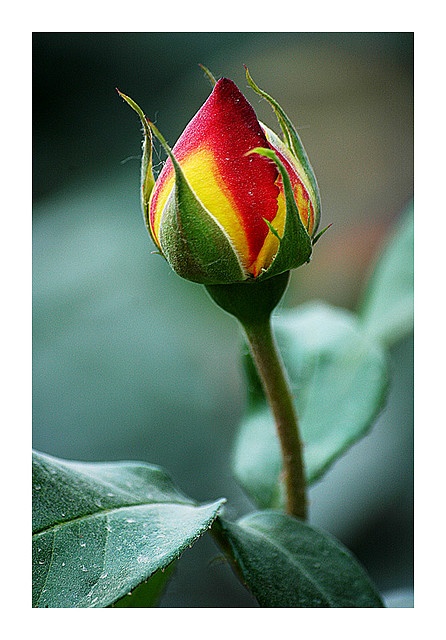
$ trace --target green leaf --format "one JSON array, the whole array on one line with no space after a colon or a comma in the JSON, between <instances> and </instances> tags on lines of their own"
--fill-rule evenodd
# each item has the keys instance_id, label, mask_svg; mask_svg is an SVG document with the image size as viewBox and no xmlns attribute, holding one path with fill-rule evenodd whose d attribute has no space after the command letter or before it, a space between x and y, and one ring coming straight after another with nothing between
<instances>
[{"instance_id":1,"label":"green leaf","mask_svg":"<svg viewBox=\"0 0 446 640\"><path fill-rule=\"evenodd\" d=\"M366 288L359 313L366 331L372 336L380 340L387 346L391 345L413 331L414 315L414 206L412 201L407 208L398 225L379 257Z\"/></svg>"},{"instance_id":2,"label":"green leaf","mask_svg":"<svg viewBox=\"0 0 446 640\"><path fill-rule=\"evenodd\" d=\"M198 505L178 491L167 474L161 468L138 462L85 463L61 460L35 452L33 456L33 607L69 608L94 607L107 607L124 596L159 570L164 569L210 528L224 500L219 500L211 504Z\"/></svg>"},{"instance_id":3,"label":"green leaf","mask_svg":"<svg viewBox=\"0 0 446 640\"><path fill-rule=\"evenodd\" d=\"M148 580L142 583L133 591L110 606L116 608L146 608L157 607L163 592L170 578L174 572L176 566L176 562L172 562L166 569L159 570Z\"/></svg>"},{"instance_id":4,"label":"green leaf","mask_svg":"<svg viewBox=\"0 0 446 640\"><path fill-rule=\"evenodd\" d=\"M283 513L270 511L252 513L235 523L218 519L219 534L224 541L223 548L235 566L236 571L262 607L341 608L372 608L384 606L379 595L364 569L344 546L330 535Z\"/></svg>"},{"instance_id":5,"label":"green leaf","mask_svg":"<svg viewBox=\"0 0 446 640\"><path fill-rule=\"evenodd\" d=\"M308 483L317 480L344 451L368 431L383 404L387 387L387 362L381 345L365 334L353 313L320 303L312 303L293 310L283 312L274 322L274 331L291 383L304 444L304 458ZM245 354L245 369L248 381L248 404L236 441L233 456L233 469L238 480L260 508L280 508L283 504L283 493L280 478L282 466L280 449L272 416L251 358Z\"/></svg>"}]
</instances>

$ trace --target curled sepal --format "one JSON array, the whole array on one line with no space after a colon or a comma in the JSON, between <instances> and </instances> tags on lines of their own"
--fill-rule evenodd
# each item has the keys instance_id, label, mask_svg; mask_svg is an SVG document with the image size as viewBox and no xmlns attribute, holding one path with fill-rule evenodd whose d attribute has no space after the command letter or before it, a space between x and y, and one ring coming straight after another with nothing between
<instances>
[{"instance_id":1,"label":"curled sepal","mask_svg":"<svg viewBox=\"0 0 446 640\"><path fill-rule=\"evenodd\" d=\"M252 150L250 153L257 153L267 157L275 162L282 177L286 206L286 212L285 225L282 238L269 222L270 229L279 239L279 247L276 255L271 265L258 279L264 279L298 267L309 261L312 251L312 240L301 218L294 196L293 190L287 170L277 155L273 150L259 147Z\"/></svg>"},{"instance_id":2,"label":"curled sepal","mask_svg":"<svg viewBox=\"0 0 446 640\"><path fill-rule=\"evenodd\" d=\"M210 82L212 86L215 86L217 82L217 80L210 70L205 66L203 64L199 63L199 66L205 74Z\"/></svg>"},{"instance_id":3,"label":"curled sepal","mask_svg":"<svg viewBox=\"0 0 446 640\"><path fill-rule=\"evenodd\" d=\"M153 148L152 139L152 133L147 118L142 110L137 103L133 101L130 97L117 90L119 94L139 116L142 124L144 133L143 150L143 154L141 166L141 204L147 229L154 241L149 222L149 201L151 193L155 184L155 180L152 165L152 152Z\"/></svg>"},{"instance_id":4,"label":"curled sepal","mask_svg":"<svg viewBox=\"0 0 446 640\"><path fill-rule=\"evenodd\" d=\"M162 216L159 233L159 245L164 256L177 274L189 280L204 284L224 284L244 281L248 277L242 266L237 253L230 239L221 225L209 211L200 202L189 184L181 167L163 136L152 122L148 123L168 155L174 168L175 178L175 185L167 200Z\"/></svg>"},{"instance_id":5,"label":"curled sepal","mask_svg":"<svg viewBox=\"0 0 446 640\"><path fill-rule=\"evenodd\" d=\"M313 237L312 242L313 247L316 243L327 230L331 227L333 223L331 223L328 225Z\"/></svg>"},{"instance_id":6,"label":"curled sepal","mask_svg":"<svg viewBox=\"0 0 446 640\"><path fill-rule=\"evenodd\" d=\"M250 86L254 91L268 102L272 108L276 116L282 131L284 138L284 142L298 164L299 174L302 178L310 194L315 210L314 229L313 233L317 231L321 214L320 194L316 178L306 152L298 134L292 122L277 101L264 91L258 87L252 78L246 66L245 68L247 81Z\"/></svg>"}]
</instances>

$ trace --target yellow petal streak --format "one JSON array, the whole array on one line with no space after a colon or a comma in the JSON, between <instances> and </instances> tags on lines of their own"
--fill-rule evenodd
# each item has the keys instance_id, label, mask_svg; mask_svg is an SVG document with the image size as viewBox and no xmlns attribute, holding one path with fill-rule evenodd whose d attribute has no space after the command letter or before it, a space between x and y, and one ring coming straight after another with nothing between
<instances>
[{"instance_id":1,"label":"yellow petal streak","mask_svg":"<svg viewBox=\"0 0 446 640\"><path fill-rule=\"evenodd\" d=\"M174 172L172 167L171 171L160 186L156 184L154 189L151 194L149 204L149 209L151 213L151 221L152 233L157 245L160 249L159 235L162 216L162 212L163 212L169 196L174 186ZM156 210L152 221L152 202L156 195Z\"/></svg>"},{"instance_id":2,"label":"yellow petal streak","mask_svg":"<svg viewBox=\"0 0 446 640\"><path fill-rule=\"evenodd\" d=\"M295 170L300 179L303 183L312 202L316 202L316 196L310 181L299 159L292 154L280 138L269 128L262 124L262 127L268 140L288 161ZM304 199L304 193L300 184L295 191L295 197L305 226L307 226L307 212L310 207L310 205L306 198ZM314 216L310 209L311 218L310 219L310 224L308 229L309 235L312 235L314 226Z\"/></svg>"},{"instance_id":3,"label":"yellow petal streak","mask_svg":"<svg viewBox=\"0 0 446 640\"><path fill-rule=\"evenodd\" d=\"M279 248L279 240L275 234L270 230L267 235L256 260L249 268L249 270L255 277L259 276L262 270L266 270L271 264ZM271 225L278 234L281 239L284 232L286 216L286 207L285 196L282 190L281 190L278 197L278 211Z\"/></svg>"},{"instance_id":4,"label":"yellow petal streak","mask_svg":"<svg viewBox=\"0 0 446 640\"><path fill-rule=\"evenodd\" d=\"M235 249L243 266L247 269L248 246L242 223L229 193L219 178L218 167L211 151L204 147L196 150L179 162L189 184L200 202L214 217L224 229ZM174 185L174 174L172 169L170 174L157 191L156 212L153 227L154 237L158 240L162 219L162 214L168 198Z\"/></svg>"},{"instance_id":5,"label":"yellow petal streak","mask_svg":"<svg viewBox=\"0 0 446 640\"><path fill-rule=\"evenodd\" d=\"M299 213L303 223L305 227L308 227L308 217L310 214L310 228L309 232L311 235L313 225L313 221L311 217L311 213L310 202L302 186L299 182L294 189L295 198Z\"/></svg>"}]
</instances>

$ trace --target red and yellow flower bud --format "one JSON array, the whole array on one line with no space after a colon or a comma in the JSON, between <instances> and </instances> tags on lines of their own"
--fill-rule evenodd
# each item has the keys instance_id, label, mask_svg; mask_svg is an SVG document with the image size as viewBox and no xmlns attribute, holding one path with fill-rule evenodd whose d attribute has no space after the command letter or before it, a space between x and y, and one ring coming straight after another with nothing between
<instances>
[{"instance_id":1,"label":"red and yellow flower bud","mask_svg":"<svg viewBox=\"0 0 446 640\"><path fill-rule=\"evenodd\" d=\"M146 223L154 243L178 274L188 279L205 284L227 284L268 278L301 265L310 258L320 217L319 193L314 175L297 133L284 112L275 101L257 87L247 73L248 81L253 89L268 100L275 111L284 136L284 141L258 120L253 109L232 81L224 78L216 82L211 95L187 126L172 151L154 125L148 122L137 105L123 96L138 111L146 130L145 151L143 160L142 193ZM161 142L169 156L157 179L153 181L148 124ZM149 197L147 185L153 186Z\"/></svg>"}]
</instances>

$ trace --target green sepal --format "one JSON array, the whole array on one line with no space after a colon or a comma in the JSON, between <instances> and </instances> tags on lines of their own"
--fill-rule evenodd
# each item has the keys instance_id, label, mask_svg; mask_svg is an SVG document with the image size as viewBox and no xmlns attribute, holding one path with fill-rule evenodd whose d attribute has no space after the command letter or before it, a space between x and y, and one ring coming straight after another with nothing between
<instances>
[{"instance_id":1,"label":"green sepal","mask_svg":"<svg viewBox=\"0 0 446 640\"><path fill-rule=\"evenodd\" d=\"M290 273L287 271L275 277L264 280L256 279L248 280L242 283L209 285L206 286L207 291L216 304L239 320L244 327L267 321L274 309L280 301L288 285Z\"/></svg>"},{"instance_id":2,"label":"green sepal","mask_svg":"<svg viewBox=\"0 0 446 640\"><path fill-rule=\"evenodd\" d=\"M164 208L160 228L159 241L163 255L177 274L186 279L203 284L228 284L241 282L248 279L235 249L225 231L214 217L199 201L188 182L182 169L164 138L154 124L149 122L150 126L172 162L175 173L175 185Z\"/></svg>"},{"instance_id":3,"label":"green sepal","mask_svg":"<svg viewBox=\"0 0 446 640\"><path fill-rule=\"evenodd\" d=\"M288 149L301 165L309 180L313 193L311 194L313 203L315 208L315 218L313 234L317 231L321 214L321 206L319 190L315 174L300 138L294 126L289 118L277 101L264 91L258 87L252 78L246 66L245 68L247 81L250 86L254 91L268 102L272 108L276 116L282 131L284 137L284 141Z\"/></svg>"},{"instance_id":4,"label":"green sepal","mask_svg":"<svg viewBox=\"0 0 446 640\"><path fill-rule=\"evenodd\" d=\"M331 223L328 225L313 237L312 241L312 245L314 246L325 232L331 227L333 223Z\"/></svg>"},{"instance_id":5,"label":"green sepal","mask_svg":"<svg viewBox=\"0 0 446 640\"><path fill-rule=\"evenodd\" d=\"M270 267L259 276L258 280L263 280L279 274L288 270L296 268L309 261L312 251L312 240L300 216L287 170L273 149L268 149L259 147L252 150L250 153L257 153L266 157L274 161L279 169L283 182L286 204L286 215L284 231L280 242L278 251ZM271 230L277 238L278 232L270 227Z\"/></svg>"},{"instance_id":6,"label":"green sepal","mask_svg":"<svg viewBox=\"0 0 446 640\"><path fill-rule=\"evenodd\" d=\"M207 77L213 87L217 82L217 80L210 70L205 66L203 64L199 63L199 66L203 71Z\"/></svg>"},{"instance_id":7,"label":"green sepal","mask_svg":"<svg viewBox=\"0 0 446 640\"><path fill-rule=\"evenodd\" d=\"M152 133L147 118L142 110L137 103L133 101L130 97L117 90L119 94L139 116L142 124L144 133L143 148L143 153L141 165L141 204L146 226L153 241L156 243L151 230L149 219L149 201L151 193L155 184L155 180L153 172L152 159L153 152Z\"/></svg>"}]
</instances>

